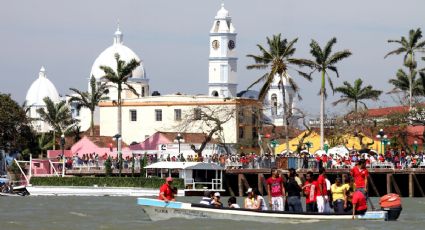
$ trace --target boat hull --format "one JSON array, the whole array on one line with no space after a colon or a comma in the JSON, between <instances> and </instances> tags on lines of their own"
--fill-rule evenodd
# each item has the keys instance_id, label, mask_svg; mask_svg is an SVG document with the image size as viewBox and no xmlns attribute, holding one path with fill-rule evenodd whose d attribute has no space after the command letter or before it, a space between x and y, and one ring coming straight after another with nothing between
<instances>
[{"instance_id":1,"label":"boat hull","mask_svg":"<svg viewBox=\"0 0 425 230\"><path fill-rule=\"evenodd\" d=\"M300 214L285 212L274 212L270 211L266 212L248 210L244 209L224 209L204 207L200 205L193 205L189 203L171 202L167 203L157 200L142 198L138 198L138 204L142 206L143 209L152 221L164 220L174 218L197 219L218 219L227 220L250 221L255 221L273 223L284 223L293 222L298 220L303 222L308 221L312 222L320 220L348 220L352 219L352 215L320 214L315 213L313 214L306 214L304 213ZM367 213L364 215L359 215L355 217L356 219L379 220L387 220L387 211L372 211Z\"/></svg>"}]
</instances>

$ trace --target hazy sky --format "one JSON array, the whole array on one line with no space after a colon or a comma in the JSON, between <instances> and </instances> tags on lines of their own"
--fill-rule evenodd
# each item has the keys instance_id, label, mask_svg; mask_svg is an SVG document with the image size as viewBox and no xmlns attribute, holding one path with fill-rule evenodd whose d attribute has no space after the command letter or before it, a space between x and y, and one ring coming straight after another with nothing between
<instances>
[{"instance_id":1,"label":"hazy sky","mask_svg":"<svg viewBox=\"0 0 425 230\"><path fill-rule=\"evenodd\" d=\"M61 95L69 94L69 87L86 89L91 67L96 57L106 48L112 44L118 18L124 35L124 43L139 55L143 61L150 81L151 89L159 91L163 94L176 92L195 93L207 93L209 42L209 30L222 1L218 0L182 0L178 1L152 0L89 1L85 0L62 1L52 0L24 1L2 1L0 9L0 58L1 76L0 93L11 93L13 98L22 103L31 84L37 78L40 67L45 65L48 77L56 86ZM399 39L402 35L406 36L409 29L419 27L425 31L424 0L358 0L354 1L334 0L225 0L225 7L231 14L237 33L238 71L239 91L243 90L262 73L245 69L253 61L247 58L245 54L258 54L256 43L265 44L265 37L278 33L290 39L298 37L296 57L310 58L309 45L312 38L317 40L322 45L335 35L338 40L336 50L348 48L353 52L353 56L341 62L338 66L342 77L334 81L335 85L340 85L345 80L352 82L358 77L362 77L365 83L370 84L381 90L389 91L392 87L388 83L388 79L394 76L396 71L401 65L401 57L382 58L396 46L385 42L389 39ZM298 104L312 115L317 115L319 111L319 99L317 95L320 83L318 74L314 75L315 80L310 83L291 73L301 88L301 94L304 100ZM371 103L371 107L395 104L389 96L384 96L378 104ZM343 111L344 107L331 107L330 102L334 101L339 95L328 98L328 111L334 112ZM424 66L424 62L419 62L419 66Z\"/></svg>"}]
</instances>

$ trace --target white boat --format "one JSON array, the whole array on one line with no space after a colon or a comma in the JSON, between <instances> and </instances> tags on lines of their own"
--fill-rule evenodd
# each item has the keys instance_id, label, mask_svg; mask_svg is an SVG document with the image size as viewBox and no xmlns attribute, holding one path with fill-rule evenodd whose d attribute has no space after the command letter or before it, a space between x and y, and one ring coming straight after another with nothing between
<instances>
[{"instance_id":1,"label":"white boat","mask_svg":"<svg viewBox=\"0 0 425 230\"><path fill-rule=\"evenodd\" d=\"M211 206L207 206L199 204L195 204L178 202L165 202L157 199L139 198L137 200L137 204L141 206L150 219L154 221L163 220L173 218L200 219L198 218L211 219L236 220L241 221L257 221L271 223L279 223L297 220L305 221L310 220L314 221L319 220L351 220L353 215L347 214L336 214L306 213L276 212L278 211L262 211L243 209L217 208ZM381 211L368 211L363 215L356 215L354 219L363 220L388 220L388 212L383 210Z\"/></svg>"}]
</instances>

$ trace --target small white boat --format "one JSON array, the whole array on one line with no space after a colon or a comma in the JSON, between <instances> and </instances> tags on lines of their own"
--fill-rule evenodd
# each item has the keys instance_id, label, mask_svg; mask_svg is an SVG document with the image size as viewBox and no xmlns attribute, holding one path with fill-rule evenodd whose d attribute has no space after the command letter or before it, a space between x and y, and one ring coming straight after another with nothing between
<instances>
[{"instance_id":1,"label":"small white boat","mask_svg":"<svg viewBox=\"0 0 425 230\"><path fill-rule=\"evenodd\" d=\"M197 204L177 202L165 202L157 199L139 198L138 197L137 204L141 206L150 219L154 221L163 220L174 218L199 219L197 218L214 219L234 220L243 221L255 221L273 223L279 223L297 220L348 220L352 220L352 215L348 214L342 214L302 213L281 212L273 211L262 211L243 209L219 208ZM368 220L388 220L388 212L383 210L381 211L368 211L363 215L359 215L355 216L355 219Z\"/></svg>"}]
</instances>

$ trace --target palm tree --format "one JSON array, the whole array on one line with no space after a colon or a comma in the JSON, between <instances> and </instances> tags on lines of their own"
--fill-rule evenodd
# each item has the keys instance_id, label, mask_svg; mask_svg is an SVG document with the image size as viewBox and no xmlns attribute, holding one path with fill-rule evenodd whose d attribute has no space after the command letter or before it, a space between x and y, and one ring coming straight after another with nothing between
<instances>
[{"instance_id":1,"label":"palm tree","mask_svg":"<svg viewBox=\"0 0 425 230\"><path fill-rule=\"evenodd\" d=\"M109 97L103 95L108 94L109 91L107 86L106 83L103 83L98 86L97 87L96 80L93 75L90 80L90 88L91 92L83 92L79 90L74 88L69 89L77 94L77 96L71 96L70 100L68 101L72 102L76 102L77 103L79 107L84 107L89 109L91 114L90 132L90 136L94 136L94 112L100 101L109 99Z\"/></svg>"},{"instance_id":2,"label":"palm tree","mask_svg":"<svg viewBox=\"0 0 425 230\"><path fill-rule=\"evenodd\" d=\"M49 97L45 97L43 100L47 108L41 108L37 109L37 113L40 115L40 119L47 123L51 126L53 133L52 142L53 146L53 150L55 150L56 132L63 134L70 128L71 128L75 121L73 120L68 106L65 101L61 101L57 103L53 102Z\"/></svg>"},{"instance_id":3,"label":"palm tree","mask_svg":"<svg viewBox=\"0 0 425 230\"><path fill-rule=\"evenodd\" d=\"M352 103L354 103L354 110L356 114L358 111L358 103L362 104L366 109L367 107L363 100L372 100L376 101L382 93L382 91L378 90L374 90L372 86L370 85L369 85L365 87L362 86L363 82L360 78L354 81L354 86L349 83L350 82L344 81L343 86L342 86L335 88L335 92L338 92L342 94L340 99L334 102L333 104L334 106L340 103L345 103L348 105Z\"/></svg>"},{"instance_id":4,"label":"palm tree","mask_svg":"<svg viewBox=\"0 0 425 230\"><path fill-rule=\"evenodd\" d=\"M339 74L336 65L340 61L348 57L352 54L351 51L347 50L339 51L332 54L332 50L333 46L338 41L335 37L328 41L323 50L314 39L310 44L311 49L310 52L315 60L310 60L309 64L314 70L309 74L313 74L316 70L317 71L321 72L321 79L320 96L321 100L320 123L320 146L322 150L324 146L324 119L325 107L326 87L326 76L328 80L331 88L333 91L333 84L328 71L331 71L335 73L338 78Z\"/></svg>"},{"instance_id":5,"label":"palm tree","mask_svg":"<svg viewBox=\"0 0 425 230\"><path fill-rule=\"evenodd\" d=\"M115 70L108 66L99 66L105 73L104 78L108 81L116 85L117 89L118 97L117 101L118 109L118 118L117 122L118 134L121 135L122 133L122 103L121 94L123 90L129 90L135 94L135 95L139 95L135 89L131 85L127 83L128 79L132 77L132 71L141 64L140 62L134 59L131 60L127 63L120 59L120 55L116 52L115 57L117 65L117 69ZM123 85L127 87L126 89L123 89Z\"/></svg>"},{"instance_id":6,"label":"palm tree","mask_svg":"<svg viewBox=\"0 0 425 230\"><path fill-rule=\"evenodd\" d=\"M404 63L409 69L411 75L408 75L409 85L409 107L412 108L413 85L413 80L414 72L417 66L415 55L416 52L425 52L425 41L419 41L422 37L422 33L420 28L415 30L411 29L409 32L409 38L402 36L400 40L388 40L389 43L396 43L400 44L400 47L386 54L384 58L394 54L398 55L400 54L404 54Z\"/></svg>"},{"instance_id":7,"label":"palm tree","mask_svg":"<svg viewBox=\"0 0 425 230\"><path fill-rule=\"evenodd\" d=\"M267 47L257 44L260 51L260 55L254 55L250 54L246 56L254 59L255 63L247 66L247 69L269 69L266 73L251 84L248 89L261 82L264 82L259 93L258 100L263 101L272 83L277 75L279 78L279 86L282 90L283 102L283 116L286 147L289 152L288 127L288 111L285 93L284 81L289 82L290 86L296 92L298 92L298 87L294 81L289 77L287 72L289 65L293 65L304 66L305 64L302 59L296 59L292 57L296 50L294 46L298 39L297 38L290 41L281 38L281 34L272 35L272 38L267 37ZM311 82L311 77L303 72L296 70L299 74Z\"/></svg>"},{"instance_id":8,"label":"palm tree","mask_svg":"<svg viewBox=\"0 0 425 230\"><path fill-rule=\"evenodd\" d=\"M37 148L39 152L40 150L41 156L43 159L44 154L47 150L52 148L55 145L52 142L48 141L48 138L45 133L43 133L36 137L38 138L36 140L37 144Z\"/></svg>"},{"instance_id":9,"label":"palm tree","mask_svg":"<svg viewBox=\"0 0 425 230\"><path fill-rule=\"evenodd\" d=\"M412 93L412 97L419 96L422 94L421 91L420 81L421 79L416 80L417 72L415 69L411 74L413 74L414 75L410 75L410 73L406 73L403 69L399 69L396 74L395 78L389 80L389 83L393 85L395 87L388 93L397 93L404 92L408 94L410 97L410 89ZM412 81L412 87L410 82L410 81Z\"/></svg>"}]
</instances>

